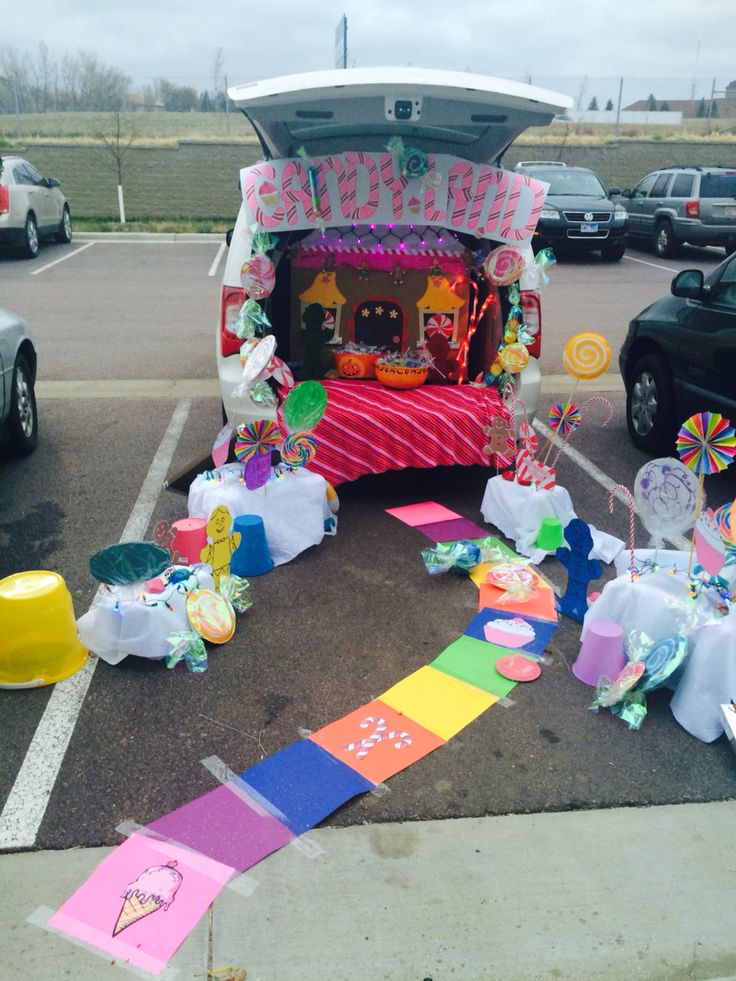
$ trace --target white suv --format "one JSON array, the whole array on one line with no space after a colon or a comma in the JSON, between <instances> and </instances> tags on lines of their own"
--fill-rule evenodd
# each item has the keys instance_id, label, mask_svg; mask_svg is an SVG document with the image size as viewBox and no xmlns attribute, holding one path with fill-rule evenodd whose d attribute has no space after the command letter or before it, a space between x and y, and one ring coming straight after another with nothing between
<instances>
[{"instance_id":1,"label":"white suv","mask_svg":"<svg viewBox=\"0 0 736 981\"><path fill-rule=\"evenodd\" d=\"M505 194L510 181L526 181L528 186L509 191L509 200L528 190L530 179L499 169L499 159L513 140L529 126L546 125L570 103L565 96L513 82L462 73L410 68L378 68L326 71L263 81L230 89L229 96L248 119L263 145L263 173L277 173L287 157L292 170L310 162L357 158L368 167L359 179L372 185L353 192L372 194L374 176L383 198L402 191L398 175L374 174L379 157L385 161L387 145L415 148L457 174L456 204L480 198L478 181L501 180ZM364 275L368 295L372 284L358 255L370 249L410 257L427 272L434 263L425 259L439 249L435 265L452 259L450 246L463 253L466 269L474 253L499 245L490 234L472 233L464 225L455 233L448 205L446 229L424 226L431 189L421 202L411 195L412 183L404 194L402 221L388 224L362 217L370 209L357 209L345 220L346 203L335 198L317 228L278 229L272 258L276 267L276 287L264 304L283 359L291 363L299 362L301 317L299 283L294 266L311 267L313 278L321 269L320 253L339 240L342 251L354 250L343 262L352 264L355 276L346 275L340 308L329 312L337 318L335 338L358 340L354 281ZM243 375L238 355L242 342L233 329L246 296L241 285L241 267L251 251L255 192L241 207L234 230L229 235L229 251L223 279L217 342L217 360L224 414L235 425L269 414L235 393ZM538 294L525 290L522 277L522 306L527 331L534 335L528 364L522 372L520 394L531 417L537 406L541 379L537 360L541 342L541 318ZM498 291L470 353L470 378L489 369L498 349L508 306L506 290ZM403 333L404 346L425 341L421 310L417 326L414 300L405 306L413 311L411 329ZM265 198L277 189L263 178L257 190L267 225L275 206ZM414 264L396 262L392 283L381 281L382 296L402 290L402 266ZM445 325L453 312L438 312L432 329L455 329ZM449 192L449 173L436 173L435 184L444 183L445 198ZM531 226L518 241L530 253ZM467 204L470 225L479 218ZM455 333L451 335L453 348L458 347ZM327 254L321 268L330 266ZM275 212L283 218L282 205Z\"/></svg>"},{"instance_id":2,"label":"white suv","mask_svg":"<svg viewBox=\"0 0 736 981\"><path fill-rule=\"evenodd\" d=\"M73 238L69 203L59 188L59 181L54 178L44 178L35 167L22 158L8 155L0 158L0 243L8 243L18 246L26 257L35 258L38 253L40 240L45 237L54 237L58 242L67 243Z\"/></svg>"}]
</instances>

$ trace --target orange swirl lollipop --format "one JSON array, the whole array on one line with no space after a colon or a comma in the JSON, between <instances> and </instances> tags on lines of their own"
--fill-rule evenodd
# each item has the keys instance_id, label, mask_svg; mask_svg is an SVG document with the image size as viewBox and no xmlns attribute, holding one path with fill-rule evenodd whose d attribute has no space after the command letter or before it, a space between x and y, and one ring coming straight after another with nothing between
<instances>
[{"instance_id":1,"label":"orange swirl lollipop","mask_svg":"<svg viewBox=\"0 0 736 981\"><path fill-rule=\"evenodd\" d=\"M571 337L565 345L563 353L563 364L567 372L576 379L593 379L599 377L608 369L611 359L611 348L606 338L599 334L592 332L581 332Z\"/></svg>"}]
</instances>

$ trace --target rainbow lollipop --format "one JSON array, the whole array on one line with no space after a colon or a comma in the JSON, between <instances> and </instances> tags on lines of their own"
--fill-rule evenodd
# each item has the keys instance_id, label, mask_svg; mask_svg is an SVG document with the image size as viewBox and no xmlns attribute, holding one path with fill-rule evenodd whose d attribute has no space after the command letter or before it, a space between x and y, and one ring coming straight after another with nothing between
<instances>
[{"instance_id":1,"label":"rainbow lollipop","mask_svg":"<svg viewBox=\"0 0 736 981\"><path fill-rule=\"evenodd\" d=\"M309 464L316 454L317 442L314 437L306 433L294 433L286 436L280 449L281 456L284 463L295 469Z\"/></svg>"},{"instance_id":2,"label":"rainbow lollipop","mask_svg":"<svg viewBox=\"0 0 736 981\"><path fill-rule=\"evenodd\" d=\"M259 454L268 453L279 445L281 438L278 426L273 421L265 420L259 420L238 428L234 449L236 458L244 463Z\"/></svg>"},{"instance_id":3,"label":"rainbow lollipop","mask_svg":"<svg viewBox=\"0 0 736 981\"><path fill-rule=\"evenodd\" d=\"M733 518L734 502L731 502L720 507L714 512L714 516L717 522L722 539L730 546L736 545L736 529L732 522Z\"/></svg>"},{"instance_id":4,"label":"rainbow lollipop","mask_svg":"<svg viewBox=\"0 0 736 981\"><path fill-rule=\"evenodd\" d=\"M683 463L700 475L709 475L724 470L731 464L736 453L736 432L727 419L717 413L703 412L694 414L683 423L676 440L676 449Z\"/></svg>"},{"instance_id":5,"label":"rainbow lollipop","mask_svg":"<svg viewBox=\"0 0 736 981\"><path fill-rule=\"evenodd\" d=\"M580 410L572 403L558 403L552 406L549 413L548 420L551 429L557 434L563 437L567 436L577 429L582 420Z\"/></svg>"}]
</instances>

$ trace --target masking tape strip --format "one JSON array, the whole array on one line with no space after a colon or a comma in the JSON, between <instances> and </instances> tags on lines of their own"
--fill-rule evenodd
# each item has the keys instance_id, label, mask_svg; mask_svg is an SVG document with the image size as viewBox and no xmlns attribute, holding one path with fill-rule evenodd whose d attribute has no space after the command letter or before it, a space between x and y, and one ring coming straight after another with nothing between
<instances>
[{"instance_id":1,"label":"masking tape strip","mask_svg":"<svg viewBox=\"0 0 736 981\"><path fill-rule=\"evenodd\" d=\"M234 793L246 804L257 811L260 807L261 813L266 813L275 818L283 824L287 825L286 815L256 789L248 784L242 777L235 773L217 756L212 756L201 760L202 765L225 786Z\"/></svg>"},{"instance_id":2,"label":"masking tape strip","mask_svg":"<svg viewBox=\"0 0 736 981\"><path fill-rule=\"evenodd\" d=\"M297 731L300 737L300 738L304 739L309 737L313 734L313 730L305 727L297 727Z\"/></svg>"},{"instance_id":3,"label":"masking tape strip","mask_svg":"<svg viewBox=\"0 0 736 981\"><path fill-rule=\"evenodd\" d=\"M504 697L499 697L496 703L502 707L509 709L515 707L516 702L506 696L502 696Z\"/></svg>"},{"instance_id":4,"label":"masking tape strip","mask_svg":"<svg viewBox=\"0 0 736 981\"><path fill-rule=\"evenodd\" d=\"M311 837L305 834L293 839L290 846L301 852L307 859L313 859L322 856L326 851Z\"/></svg>"},{"instance_id":5,"label":"masking tape strip","mask_svg":"<svg viewBox=\"0 0 736 981\"><path fill-rule=\"evenodd\" d=\"M372 796L379 797L383 797L390 793L390 788L385 782L376 785L369 793Z\"/></svg>"},{"instance_id":6,"label":"masking tape strip","mask_svg":"<svg viewBox=\"0 0 736 981\"><path fill-rule=\"evenodd\" d=\"M57 929L49 924L50 918L54 916L56 911L46 906L39 906L26 918L26 922L89 952L103 959L109 964L114 957L116 967L124 969L137 977L150 981L151 973L123 960L120 956L111 955L110 951L105 951L90 944L85 941ZM169 981L179 975L179 970L168 965L156 976L164 981Z\"/></svg>"},{"instance_id":7,"label":"masking tape strip","mask_svg":"<svg viewBox=\"0 0 736 981\"><path fill-rule=\"evenodd\" d=\"M161 834L154 830L127 819L114 828L119 834L129 837L135 833L172 845L184 851L199 855L204 854L177 840ZM258 885L258 881L244 873L239 873L235 869L235 875L229 882L225 884L225 888L229 889L238 894L248 897L253 894ZM213 856L204 856L210 858Z\"/></svg>"}]
</instances>

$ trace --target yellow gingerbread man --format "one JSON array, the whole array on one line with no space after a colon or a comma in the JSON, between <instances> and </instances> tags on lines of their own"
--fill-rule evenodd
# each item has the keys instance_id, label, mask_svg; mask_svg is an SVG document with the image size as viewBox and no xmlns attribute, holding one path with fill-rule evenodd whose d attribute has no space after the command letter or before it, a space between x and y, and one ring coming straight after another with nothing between
<instances>
[{"instance_id":1,"label":"yellow gingerbread man","mask_svg":"<svg viewBox=\"0 0 736 981\"><path fill-rule=\"evenodd\" d=\"M200 555L201 561L212 565L215 588L219 589L220 576L229 573L230 563L230 558L240 544L241 536L240 532L231 533L233 519L231 513L225 505L219 505L211 514L206 527L209 544L202 549Z\"/></svg>"}]
</instances>

